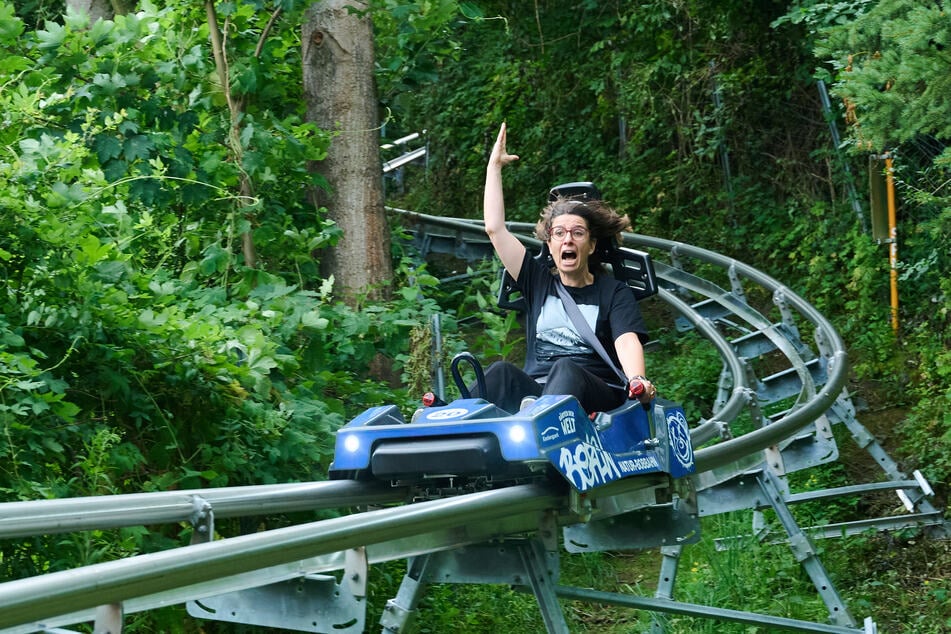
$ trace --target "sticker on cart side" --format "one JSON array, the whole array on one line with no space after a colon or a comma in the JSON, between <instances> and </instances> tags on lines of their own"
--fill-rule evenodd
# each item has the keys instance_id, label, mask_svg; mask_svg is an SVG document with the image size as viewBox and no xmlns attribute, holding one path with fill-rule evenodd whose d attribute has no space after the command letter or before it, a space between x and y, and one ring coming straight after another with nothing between
<instances>
[{"instance_id":1,"label":"sticker on cart side","mask_svg":"<svg viewBox=\"0 0 951 634\"><path fill-rule=\"evenodd\" d=\"M589 436L583 441L578 441L561 447L557 450L549 453L549 458L576 489L582 492L618 479L622 476L621 472L613 456L601 447L599 439L595 436Z\"/></svg>"},{"instance_id":2,"label":"sticker on cart side","mask_svg":"<svg viewBox=\"0 0 951 634\"><path fill-rule=\"evenodd\" d=\"M689 432L688 422L682 410L678 409L672 409L667 411L666 420L671 450L676 460L685 471L692 471L694 467L694 457Z\"/></svg>"}]
</instances>

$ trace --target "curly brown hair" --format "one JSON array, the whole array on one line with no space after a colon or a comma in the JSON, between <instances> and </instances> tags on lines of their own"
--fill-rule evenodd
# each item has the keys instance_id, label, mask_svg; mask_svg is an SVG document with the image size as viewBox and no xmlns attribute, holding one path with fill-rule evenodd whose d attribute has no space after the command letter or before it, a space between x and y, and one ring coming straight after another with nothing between
<instances>
[{"instance_id":1,"label":"curly brown hair","mask_svg":"<svg viewBox=\"0 0 951 634\"><path fill-rule=\"evenodd\" d=\"M548 241L554 218L564 215L575 215L583 218L586 222L592 238L597 241L608 239L617 240L621 232L631 230L631 223L628 217L619 215L611 206L601 200L580 200L569 197L558 197L547 205L540 213L540 218L535 227L535 236L544 242ZM591 263L592 267L600 264L596 253L592 255Z\"/></svg>"}]
</instances>

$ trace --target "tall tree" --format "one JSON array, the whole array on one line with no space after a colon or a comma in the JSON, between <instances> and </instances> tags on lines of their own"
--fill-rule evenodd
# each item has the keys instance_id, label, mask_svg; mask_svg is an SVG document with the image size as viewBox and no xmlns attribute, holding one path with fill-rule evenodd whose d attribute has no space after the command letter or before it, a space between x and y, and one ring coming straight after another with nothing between
<instances>
[{"instance_id":1,"label":"tall tree","mask_svg":"<svg viewBox=\"0 0 951 634\"><path fill-rule=\"evenodd\" d=\"M329 185L329 190L315 192L316 203L327 208L330 216L342 230L342 236L335 250L326 254L323 260L324 275L332 274L343 296L351 301L364 291L379 297L384 284L392 278L389 232L384 213L382 181L379 157L379 117L374 72L373 29L366 3L354 0L323 0L313 4L307 11L302 34L303 83L308 120L335 134L328 156L315 167Z\"/></svg>"},{"instance_id":2,"label":"tall tree","mask_svg":"<svg viewBox=\"0 0 951 634\"><path fill-rule=\"evenodd\" d=\"M67 0L67 7L72 9L77 12L89 14L91 24L101 19L110 20L116 15L125 14L129 9L129 3L124 0Z\"/></svg>"}]
</instances>

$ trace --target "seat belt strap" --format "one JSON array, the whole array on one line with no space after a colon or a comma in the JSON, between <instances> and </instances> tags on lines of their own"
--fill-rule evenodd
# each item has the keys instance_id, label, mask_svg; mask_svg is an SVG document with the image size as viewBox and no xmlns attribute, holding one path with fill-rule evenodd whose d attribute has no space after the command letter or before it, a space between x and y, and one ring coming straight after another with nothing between
<instances>
[{"instance_id":1,"label":"seat belt strap","mask_svg":"<svg viewBox=\"0 0 951 634\"><path fill-rule=\"evenodd\" d=\"M568 315L578 332L585 340L599 355L620 379L622 388L626 389L628 380L625 374L613 361L581 313L576 303L559 278L555 282L556 289Z\"/></svg>"}]
</instances>

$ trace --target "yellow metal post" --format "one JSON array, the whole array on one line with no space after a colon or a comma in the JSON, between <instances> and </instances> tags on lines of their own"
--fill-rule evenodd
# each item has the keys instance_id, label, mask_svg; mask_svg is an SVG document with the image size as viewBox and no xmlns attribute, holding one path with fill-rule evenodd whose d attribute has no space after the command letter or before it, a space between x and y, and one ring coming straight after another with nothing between
<instances>
[{"instance_id":1,"label":"yellow metal post","mask_svg":"<svg viewBox=\"0 0 951 634\"><path fill-rule=\"evenodd\" d=\"M893 160L890 154L885 154L885 162L888 214L889 238L890 289L891 301L891 321L893 330L897 336L899 326L898 311L899 302L898 297L897 245L897 222L896 205L893 172Z\"/></svg>"}]
</instances>

